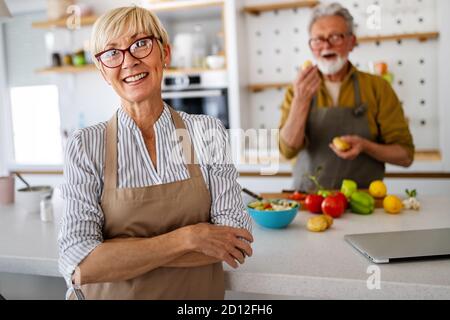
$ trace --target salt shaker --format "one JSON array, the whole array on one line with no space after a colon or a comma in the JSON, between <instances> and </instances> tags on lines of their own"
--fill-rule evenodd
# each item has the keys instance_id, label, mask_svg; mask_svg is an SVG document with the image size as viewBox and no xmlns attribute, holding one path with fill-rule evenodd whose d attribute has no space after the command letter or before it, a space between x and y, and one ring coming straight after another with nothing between
<instances>
[{"instance_id":1,"label":"salt shaker","mask_svg":"<svg viewBox=\"0 0 450 320\"><path fill-rule=\"evenodd\" d=\"M51 195L46 195L40 202L40 215L41 221L46 222L54 221L53 220L53 205L51 199Z\"/></svg>"}]
</instances>

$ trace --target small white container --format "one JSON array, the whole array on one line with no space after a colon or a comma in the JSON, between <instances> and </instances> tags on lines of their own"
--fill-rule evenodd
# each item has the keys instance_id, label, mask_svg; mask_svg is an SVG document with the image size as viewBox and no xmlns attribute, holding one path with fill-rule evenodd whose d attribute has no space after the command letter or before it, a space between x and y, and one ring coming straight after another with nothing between
<instances>
[{"instance_id":1,"label":"small white container","mask_svg":"<svg viewBox=\"0 0 450 320\"><path fill-rule=\"evenodd\" d=\"M49 222L53 221L53 205L50 196L48 196L41 200L40 205L40 215L41 221L45 222Z\"/></svg>"},{"instance_id":2,"label":"small white container","mask_svg":"<svg viewBox=\"0 0 450 320\"><path fill-rule=\"evenodd\" d=\"M23 211L27 213L33 213L38 214L40 211L40 204L41 200L47 196L52 194L52 186L35 186L30 189L24 188L17 190L16 195L16 205Z\"/></svg>"},{"instance_id":3,"label":"small white container","mask_svg":"<svg viewBox=\"0 0 450 320\"><path fill-rule=\"evenodd\" d=\"M221 69L225 67L225 58L224 56L216 55L212 55L207 57L206 58L206 63L209 69Z\"/></svg>"}]
</instances>

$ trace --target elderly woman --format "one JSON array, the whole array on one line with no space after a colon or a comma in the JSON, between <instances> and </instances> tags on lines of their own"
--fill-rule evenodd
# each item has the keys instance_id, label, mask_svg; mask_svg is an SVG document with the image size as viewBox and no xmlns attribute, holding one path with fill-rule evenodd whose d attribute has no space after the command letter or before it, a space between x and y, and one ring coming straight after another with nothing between
<instances>
[{"instance_id":1,"label":"elderly woman","mask_svg":"<svg viewBox=\"0 0 450 320\"><path fill-rule=\"evenodd\" d=\"M340 188L343 179L355 179L361 188L368 188L371 181L383 179L385 171L385 163L407 167L411 165L414 157L414 144L403 111L401 103L389 83L380 77L359 71L348 60L349 55L356 45L353 18L347 9L336 3L320 5L314 9L309 28L310 39L308 44L318 65L308 67L301 71L292 86L288 88L283 102L280 137L280 151L285 157L292 159L298 155L294 171L294 187L298 190L308 190L315 187L307 177L319 167L323 169L319 178L320 184L326 188L335 189ZM336 137L340 137L349 147L340 149L330 142Z\"/></svg>"},{"instance_id":2,"label":"elderly woman","mask_svg":"<svg viewBox=\"0 0 450 320\"><path fill-rule=\"evenodd\" d=\"M235 268L244 263L245 255L251 256L251 223L243 205L236 170L229 160L225 130L220 121L207 116L178 113L162 101L161 86L164 68L169 64L171 54L168 36L157 17L148 10L137 7L124 7L110 11L99 18L93 28L91 42L96 64L105 80L121 98L121 106L109 121L76 132L66 146L65 175L66 183L62 186L65 208L59 239L61 273L65 276L71 293L91 299L224 299L223 261ZM181 146L177 141L175 131L187 131ZM214 159L204 155L209 151L214 154ZM215 145L214 150L207 149L209 145Z\"/></svg>"}]
</instances>

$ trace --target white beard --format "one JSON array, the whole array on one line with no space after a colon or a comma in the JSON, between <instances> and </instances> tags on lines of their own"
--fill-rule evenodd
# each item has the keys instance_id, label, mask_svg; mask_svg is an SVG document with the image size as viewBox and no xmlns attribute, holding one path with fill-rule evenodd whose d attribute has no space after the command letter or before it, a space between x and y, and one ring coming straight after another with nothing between
<instances>
[{"instance_id":1,"label":"white beard","mask_svg":"<svg viewBox=\"0 0 450 320\"><path fill-rule=\"evenodd\" d=\"M332 61L329 61L325 59L318 58L317 61L317 65L322 74L327 75L333 75L339 72L346 64L348 60L347 57L343 57L338 55L336 59Z\"/></svg>"}]
</instances>

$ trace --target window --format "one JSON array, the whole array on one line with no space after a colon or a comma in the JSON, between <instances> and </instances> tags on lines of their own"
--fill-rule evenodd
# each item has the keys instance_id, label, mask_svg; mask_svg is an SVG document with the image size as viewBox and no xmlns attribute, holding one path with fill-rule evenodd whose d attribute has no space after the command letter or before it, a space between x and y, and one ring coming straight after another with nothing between
<instances>
[{"instance_id":1,"label":"window","mask_svg":"<svg viewBox=\"0 0 450 320\"><path fill-rule=\"evenodd\" d=\"M58 91L57 86L53 85L12 87L10 91L14 145L15 161L16 164L48 165L57 165L62 164L63 160L61 135L60 130L60 119L58 103Z\"/></svg>"}]
</instances>

